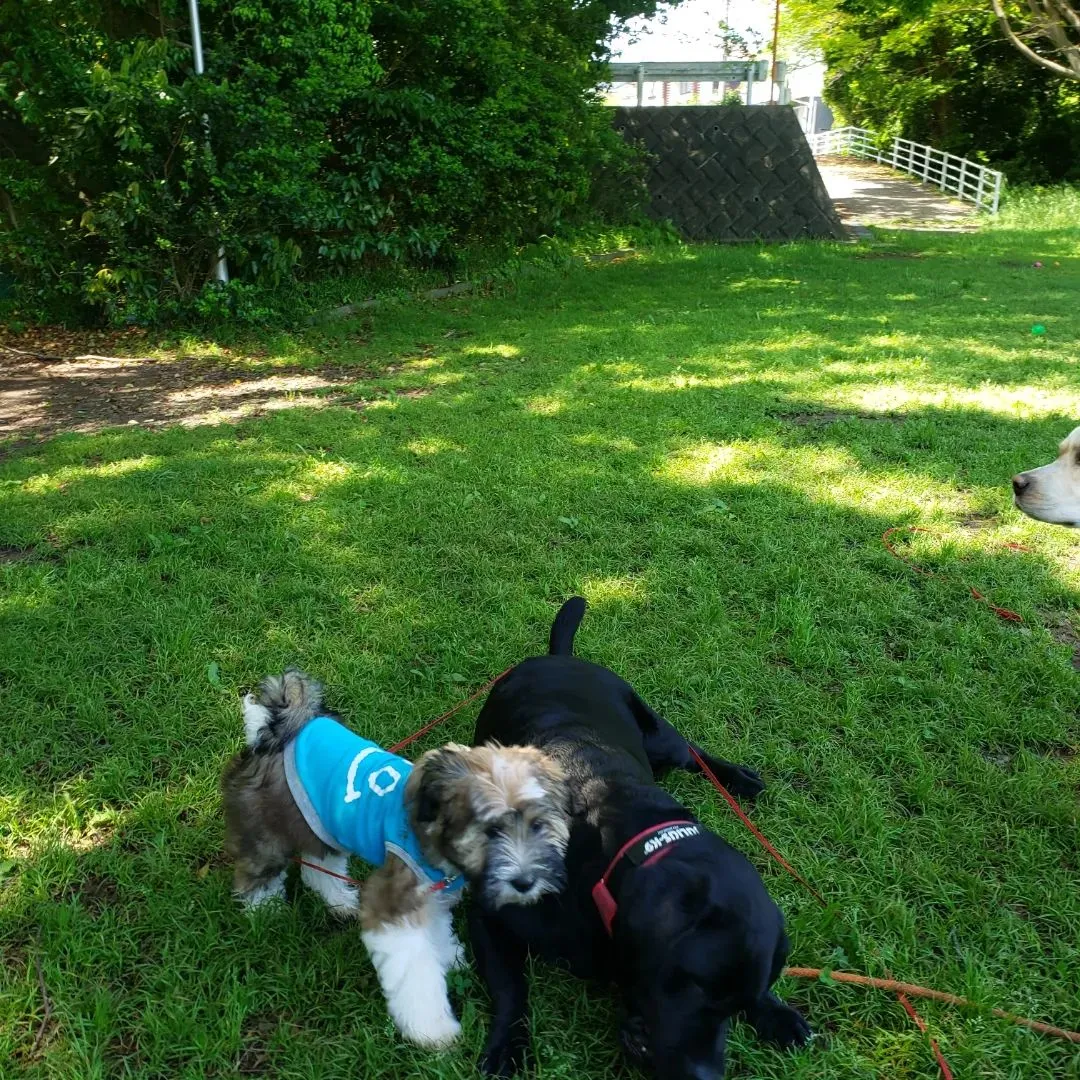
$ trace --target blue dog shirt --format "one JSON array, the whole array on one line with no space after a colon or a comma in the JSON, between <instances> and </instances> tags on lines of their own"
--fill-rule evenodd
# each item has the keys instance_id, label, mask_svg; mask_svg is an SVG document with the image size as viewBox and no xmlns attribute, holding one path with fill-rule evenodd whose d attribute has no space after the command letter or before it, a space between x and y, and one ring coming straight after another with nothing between
<instances>
[{"instance_id":1,"label":"blue dog shirt","mask_svg":"<svg viewBox=\"0 0 1080 1080\"><path fill-rule=\"evenodd\" d=\"M423 860L418 841L409 826L404 799L405 785L413 766L408 761L359 736L329 717L318 717L308 722L286 747L284 757L285 775L291 794L312 831L331 848L355 854L368 863L381 866L390 852L398 856L422 879L445 883L448 891L462 887L461 876L452 878Z\"/></svg>"}]
</instances>

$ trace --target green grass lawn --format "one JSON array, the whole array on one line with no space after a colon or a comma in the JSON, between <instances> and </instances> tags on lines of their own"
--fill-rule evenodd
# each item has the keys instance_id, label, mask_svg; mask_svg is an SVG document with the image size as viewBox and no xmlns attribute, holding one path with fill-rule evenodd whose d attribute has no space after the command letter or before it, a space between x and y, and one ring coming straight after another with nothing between
<instances>
[{"instance_id":1,"label":"green grass lawn","mask_svg":"<svg viewBox=\"0 0 1080 1080\"><path fill-rule=\"evenodd\" d=\"M591 601L578 651L617 669L687 735L762 772L770 785L754 813L761 827L833 904L827 913L770 862L700 779L674 776L670 788L756 862L791 923L794 963L891 974L1064 1025L1079 1028L1078 676L1068 639L1079 627L1080 535L1026 521L1010 507L1009 475L1047 460L1080 416L1080 230L1018 217L979 235L893 237L877 247L671 248L625 262L532 277L496 297L385 309L365 321L262 342L274 362L356 365L354 406L288 410L237 425L64 437L9 453L0 464L0 951L0 1074L45 1077L470 1077L483 1039L489 1003L471 972L454 978L467 1032L458 1050L438 1057L409 1049L394 1034L356 929L336 925L310 894L252 919L236 908L223 862L217 776L242 737L237 697L266 673L296 662L326 681L331 702L365 735L394 742L513 662L542 648L557 603L578 591ZM886 994L784 979L780 987L822 1034L808 1051L785 1058L735 1030L729 1075L747 1078L937 1077L928 1044ZM576 1080L622 1076L609 998L537 964L532 1013L538 1075ZM958 1077L1078 1077L1078 1050L977 1013L920 1005ZM928 527L903 549L953 579L919 577L886 554L880 534L897 523ZM1025 618L1007 624L968 597L966 582ZM426 743L470 736L474 705Z\"/></svg>"}]
</instances>

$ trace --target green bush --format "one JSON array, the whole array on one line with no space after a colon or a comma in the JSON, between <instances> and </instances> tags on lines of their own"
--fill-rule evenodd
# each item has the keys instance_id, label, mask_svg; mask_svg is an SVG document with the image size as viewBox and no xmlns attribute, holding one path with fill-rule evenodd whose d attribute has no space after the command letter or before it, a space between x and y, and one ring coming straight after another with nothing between
<instances>
[{"instance_id":1,"label":"green bush","mask_svg":"<svg viewBox=\"0 0 1080 1080\"><path fill-rule=\"evenodd\" d=\"M112 321L144 321L227 312L254 320L265 315L258 293L289 282L386 263L448 260L468 244L521 243L598 216L597 177L630 177L633 157L614 132L594 92L606 37L621 20L654 10L653 0L617 3L571 0L201 0L206 75L194 76L184 0L6 0L0 10L0 264L16 281L19 301L35 310L75 304L104 312ZM208 272L220 243L236 282L227 290L208 292ZM626 216L625 200L609 210Z\"/></svg>"}]
</instances>

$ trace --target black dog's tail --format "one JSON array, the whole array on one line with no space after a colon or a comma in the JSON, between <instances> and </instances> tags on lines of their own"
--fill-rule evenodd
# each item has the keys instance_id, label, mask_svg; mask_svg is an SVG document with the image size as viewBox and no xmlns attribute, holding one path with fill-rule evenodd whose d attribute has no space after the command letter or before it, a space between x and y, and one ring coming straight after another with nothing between
<instances>
[{"instance_id":1,"label":"black dog's tail","mask_svg":"<svg viewBox=\"0 0 1080 1080\"><path fill-rule=\"evenodd\" d=\"M549 655L573 655L573 639L586 611L586 600L581 597L572 597L564 603L557 614L552 626L549 642Z\"/></svg>"}]
</instances>

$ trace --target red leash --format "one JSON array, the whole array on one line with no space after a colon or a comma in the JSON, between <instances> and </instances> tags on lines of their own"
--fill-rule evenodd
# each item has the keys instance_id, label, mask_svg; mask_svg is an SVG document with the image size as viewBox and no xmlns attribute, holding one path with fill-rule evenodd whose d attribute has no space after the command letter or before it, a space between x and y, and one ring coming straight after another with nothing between
<instances>
[{"instance_id":1,"label":"red leash","mask_svg":"<svg viewBox=\"0 0 1080 1080\"><path fill-rule=\"evenodd\" d=\"M940 1049L939 1045L935 1038L930 1035L926 1024L904 993L897 991L897 997L900 1003L922 1033L927 1036L929 1042L940 1070L945 1080L954 1080L952 1072Z\"/></svg>"},{"instance_id":2,"label":"red leash","mask_svg":"<svg viewBox=\"0 0 1080 1080\"><path fill-rule=\"evenodd\" d=\"M914 984L900 983L892 979L879 979L848 972L828 972L834 981L887 990L895 993L901 1005L928 1040L944 1080L954 1080L953 1074L936 1040L929 1033L926 1023L914 1008L907 995L922 997L945 1002L956 1006L977 1007L975 1003L961 997ZM811 894L824 909L829 906L821 894L785 859L768 839L754 824L735 799L721 783L692 745L689 750L703 773L725 800L741 821L776 862ZM991 1014L1043 1034L1080 1043L1080 1033L1032 1020L995 1008ZM784 974L794 977L820 979L825 972L820 969L787 967Z\"/></svg>"},{"instance_id":3,"label":"red leash","mask_svg":"<svg viewBox=\"0 0 1080 1080\"><path fill-rule=\"evenodd\" d=\"M951 580L950 576L927 570L917 565L898 552L889 540L891 535L898 532L913 532L930 533L930 530L917 526L895 526L886 530L882 535L882 542L889 554L903 563L916 572L927 577L934 577L944 580ZM973 587L961 581L975 600L984 603L1002 620L1014 622L1024 622L1022 616L1012 610L994 605L981 593ZM1012 550L1023 551L1031 550L1022 545L1014 543L1006 543L1005 546Z\"/></svg>"},{"instance_id":4,"label":"red leash","mask_svg":"<svg viewBox=\"0 0 1080 1080\"><path fill-rule=\"evenodd\" d=\"M954 1080L953 1074L936 1041L906 995L925 997L960 1006L973 1006L972 1002L957 996L915 985L868 977L846 972L830 972L835 981L886 989L895 992L901 1005L923 1033L927 1036L944 1080ZM829 908L827 901L780 853L743 810L736 800L721 783L698 752L691 746L690 751L703 773L737 816L774 860L809 892L823 908ZM393 753L409 745L448 719L489 690L513 669L508 668L462 701L390 748ZM992 1014L1042 1033L1080 1043L1080 1034L1028 1019L994 1008ZM354 886L361 886L360 882L297 857L291 861L329 875ZM891 553L920 573L930 576L937 576L916 566L898 554L888 543L888 536L902 527L896 527L883 534L883 541ZM823 973L820 969L786 968L785 973L794 977L820 978ZM1012 621L1022 621L1016 613L1008 612L1003 618L1012 617ZM445 888L445 881L434 884L433 889ZM972 589L974 597L983 601L983 596ZM989 605L997 613L1007 611ZM1021 545L1007 545L1024 551ZM927 531L911 526L911 531Z\"/></svg>"},{"instance_id":5,"label":"red leash","mask_svg":"<svg viewBox=\"0 0 1080 1080\"><path fill-rule=\"evenodd\" d=\"M514 665L512 665L497 676L490 680L474 693L409 736L388 748L390 752L396 753L408 746L453 716L463 708L487 692L511 671Z\"/></svg>"},{"instance_id":6,"label":"red leash","mask_svg":"<svg viewBox=\"0 0 1080 1080\"><path fill-rule=\"evenodd\" d=\"M818 902L824 908L828 908L828 902L824 898L779 852L742 809L738 802L727 790L718 779L695 748L691 744L690 753L701 769L703 773L725 800L736 815L763 847L782 868L805 888Z\"/></svg>"},{"instance_id":7,"label":"red leash","mask_svg":"<svg viewBox=\"0 0 1080 1080\"><path fill-rule=\"evenodd\" d=\"M776 862L811 894L824 909L828 909L828 902L779 852L771 842L756 826L734 798L721 783L695 748L691 744L690 752L706 777L723 797L735 814ZM953 1074L936 1041L929 1033L924 1022L902 991L896 990L897 997L901 1005L923 1033L927 1036L944 1080L954 1080Z\"/></svg>"}]
</instances>

